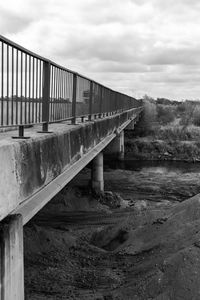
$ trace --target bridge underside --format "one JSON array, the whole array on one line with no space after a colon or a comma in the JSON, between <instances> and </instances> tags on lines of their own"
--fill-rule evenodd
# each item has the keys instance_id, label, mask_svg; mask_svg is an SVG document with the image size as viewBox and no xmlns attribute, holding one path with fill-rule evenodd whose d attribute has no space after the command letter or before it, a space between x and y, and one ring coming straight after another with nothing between
<instances>
[{"instance_id":1,"label":"bridge underside","mask_svg":"<svg viewBox=\"0 0 200 300\"><path fill-rule=\"evenodd\" d=\"M0 189L0 221L10 214L21 214L23 224L26 223L84 167L114 139L125 127L138 118L139 113L139 109L133 109L105 118L77 124L78 125L70 125L66 123L54 124L50 126L51 133L37 133L37 127L30 128L26 131L26 135L31 139L19 140L15 140L10 137L14 132L2 134L0 141L0 180L1 184Z\"/></svg>"}]
</instances>

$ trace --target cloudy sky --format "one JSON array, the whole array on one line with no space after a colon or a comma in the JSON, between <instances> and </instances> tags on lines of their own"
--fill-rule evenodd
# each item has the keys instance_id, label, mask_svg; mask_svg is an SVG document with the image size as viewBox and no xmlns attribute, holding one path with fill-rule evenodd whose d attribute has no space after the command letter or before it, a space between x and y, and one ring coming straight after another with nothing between
<instances>
[{"instance_id":1,"label":"cloudy sky","mask_svg":"<svg viewBox=\"0 0 200 300\"><path fill-rule=\"evenodd\" d=\"M155 97L166 97L176 99L200 99L200 0L68 0L6 0L0 2L0 24L1 34L31 50L56 62L96 80L112 88L129 94L136 97L141 97L145 94Z\"/></svg>"}]
</instances>

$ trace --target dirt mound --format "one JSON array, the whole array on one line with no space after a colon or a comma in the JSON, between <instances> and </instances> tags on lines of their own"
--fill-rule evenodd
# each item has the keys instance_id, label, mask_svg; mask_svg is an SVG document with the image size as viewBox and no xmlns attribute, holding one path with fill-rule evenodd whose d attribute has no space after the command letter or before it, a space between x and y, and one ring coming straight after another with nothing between
<instances>
[{"instance_id":1,"label":"dirt mound","mask_svg":"<svg viewBox=\"0 0 200 300\"><path fill-rule=\"evenodd\" d=\"M100 248L104 249L108 251L112 251L116 249L128 239L128 233L126 230L119 228L121 229L117 229L112 227L108 227L108 228L102 230L98 232L98 231L94 233L92 237L90 243Z\"/></svg>"},{"instance_id":2,"label":"dirt mound","mask_svg":"<svg viewBox=\"0 0 200 300\"><path fill-rule=\"evenodd\" d=\"M152 200L133 201L133 206L128 208L116 208L117 202L113 202L113 195L107 194L106 197L110 199L112 210L106 203L101 203L82 187L74 188L69 186L66 190L25 227L25 279L27 300L38 300L72 299L81 300L103 300L107 299L118 300L200 300L200 196L196 196L180 203L176 202L172 204L161 199L157 202L158 196L156 193L156 201L152 201L154 194L150 194ZM137 177L133 182L133 175L129 180L125 194L133 194L132 187L136 190L142 187ZM162 188L163 192L165 185L167 192L169 188L166 181ZM120 179L113 184L118 188ZM102 202L107 198L101 198Z\"/></svg>"},{"instance_id":3,"label":"dirt mound","mask_svg":"<svg viewBox=\"0 0 200 300\"><path fill-rule=\"evenodd\" d=\"M88 216L83 215L84 230L82 225L76 229L71 222L64 229L46 228L50 221L46 220L42 227L36 225L25 228L25 237L26 287L29 299L96 299L145 300L149 299L158 300L179 300L200 299L200 206L199 195L174 207L166 213L164 217L146 219L146 223L134 229L132 223L135 214L134 209L124 210L113 212L108 219L113 221L113 225L105 225L108 215L101 215L101 222L95 217L91 219L92 211L89 215L89 223L84 223ZM35 290L40 293L40 298L35 297ZM60 219L58 214L57 219L56 228ZM78 219L81 225L81 214Z\"/></svg>"},{"instance_id":4,"label":"dirt mound","mask_svg":"<svg viewBox=\"0 0 200 300\"><path fill-rule=\"evenodd\" d=\"M127 202L123 199L122 198L119 194L120 193L115 193L110 191L106 191L101 193L95 196L99 203L100 203L114 209L117 208L123 208L128 206Z\"/></svg>"}]
</instances>

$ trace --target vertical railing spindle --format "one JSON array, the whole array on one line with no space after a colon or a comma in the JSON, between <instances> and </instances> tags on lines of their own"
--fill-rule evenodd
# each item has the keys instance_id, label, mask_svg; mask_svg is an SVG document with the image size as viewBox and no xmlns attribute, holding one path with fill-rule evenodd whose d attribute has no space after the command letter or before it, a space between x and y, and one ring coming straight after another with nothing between
<instances>
[{"instance_id":1,"label":"vertical railing spindle","mask_svg":"<svg viewBox=\"0 0 200 300\"><path fill-rule=\"evenodd\" d=\"M43 85L42 102L42 116L43 128L43 132L48 132L49 114L49 107L50 89L50 63L47 61L46 60L43 64Z\"/></svg>"},{"instance_id":2,"label":"vertical railing spindle","mask_svg":"<svg viewBox=\"0 0 200 300\"><path fill-rule=\"evenodd\" d=\"M72 124L75 125L76 123L76 101L77 85L77 75L75 72L73 75L73 87L72 102Z\"/></svg>"},{"instance_id":3,"label":"vertical railing spindle","mask_svg":"<svg viewBox=\"0 0 200 300\"><path fill-rule=\"evenodd\" d=\"M88 120L91 121L92 115L92 111L93 107L92 109L93 103L93 83L94 82L90 81L90 87L89 102L89 113Z\"/></svg>"}]
</instances>

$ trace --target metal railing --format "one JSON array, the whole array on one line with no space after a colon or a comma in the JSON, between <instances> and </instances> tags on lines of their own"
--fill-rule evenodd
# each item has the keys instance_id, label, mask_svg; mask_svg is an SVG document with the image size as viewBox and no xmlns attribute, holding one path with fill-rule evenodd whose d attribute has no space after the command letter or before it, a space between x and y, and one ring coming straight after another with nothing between
<instances>
[{"instance_id":1,"label":"metal railing","mask_svg":"<svg viewBox=\"0 0 200 300\"><path fill-rule=\"evenodd\" d=\"M75 125L77 117L83 120L88 116L88 120L99 117L116 113L133 108L140 108L141 102L127 95L117 92L79 74L61 66L26 49L16 44L0 35L0 128L18 126L19 128L19 137L24 137L24 126L36 124L43 124L42 128L43 132L48 132L48 124L66 120L70 120Z\"/></svg>"}]
</instances>

